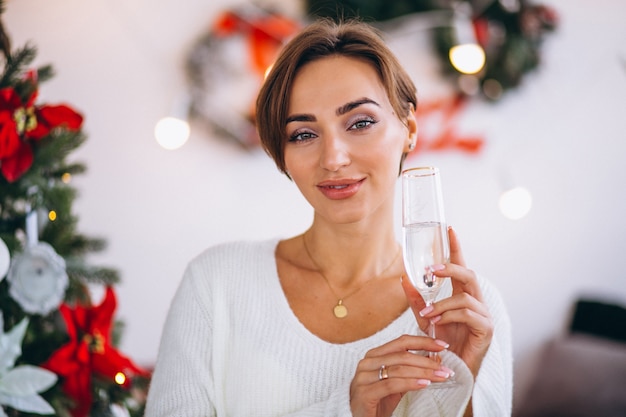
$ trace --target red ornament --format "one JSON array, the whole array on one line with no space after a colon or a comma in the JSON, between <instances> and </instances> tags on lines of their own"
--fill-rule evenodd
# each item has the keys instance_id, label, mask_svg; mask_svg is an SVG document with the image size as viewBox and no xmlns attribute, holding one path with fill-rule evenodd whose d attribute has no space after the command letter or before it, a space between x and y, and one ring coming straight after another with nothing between
<instances>
[{"instance_id":1,"label":"red ornament","mask_svg":"<svg viewBox=\"0 0 626 417\"><path fill-rule=\"evenodd\" d=\"M38 141L47 136L53 128L62 127L72 131L80 130L83 120L82 115L65 105L46 105L38 106L34 105L37 95L36 80L32 72L27 75L25 82L33 84L33 90L24 101L12 87L0 89L0 171L9 182L14 182L29 169L33 161L33 153L29 141Z\"/></svg>"},{"instance_id":2,"label":"red ornament","mask_svg":"<svg viewBox=\"0 0 626 417\"><path fill-rule=\"evenodd\" d=\"M70 341L53 353L51 357L41 366L58 374L63 380L63 390L75 401L76 405L72 412L73 417L88 417L93 398L91 383L93 374L127 388L130 386L130 378L134 376L149 376L148 372L140 368L129 359L117 351L111 344L111 335L112 321L116 305L116 298L112 288L107 286L105 298L100 305L92 307L78 305L73 308L64 303L59 308L65 321Z\"/></svg>"}]
</instances>

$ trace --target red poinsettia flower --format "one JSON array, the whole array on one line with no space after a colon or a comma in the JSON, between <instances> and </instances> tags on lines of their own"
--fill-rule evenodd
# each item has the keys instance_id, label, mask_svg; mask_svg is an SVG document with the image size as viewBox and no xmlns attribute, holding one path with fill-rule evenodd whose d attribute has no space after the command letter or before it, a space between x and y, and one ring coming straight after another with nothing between
<instances>
[{"instance_id":1,"label":"red poinsettia flower","mask_svg":"<svg viewBox=\"0 0 626 417\"><path fill-rule=\"evenodd\" d=\"M14 154L19 149L21 142L21 135L26 131L27 125L35 124L36 120L33 115L28 115L26 109L32 106L25 107L16 91L12 88L0 89L0 160L7 158Z\"/></svg>"},{"instance_id":2,"label":"red poinsettia flower","mask_svg":"<svg viewBox=\"0 0 626 417\"><path fill-rule=\"evenodd\" d=\"M116 350L111 344L111 337L112 321L117 302L112 288L108 286L104 300L100 305L92 307L78 305L72 308L65 304L60 305L60 311L65 321L70 341L53 353L49 359L41 366L54 372L63 378L63 390L75 401L76 405L72 410L72 417L85 417L89 415L93 397L91 383L93 374L128 388L130 384L130 378L137 375L148 376L148 372L140 368L129 359Z\"/></svg>"},{"instance_id":3,"label":"red poinsettia flower","mask_svg":"<svg viewBox=\"0 0 626 417\"><path fill-rule=\"evenodd\" d=\"M84 117L66 105L50 105L34 106L37 95L36 87L25 102L12 87L0 89L0 171L9 182L15 181L29 169L33 161L33 153L29 141L33 140L37 141L47 136L53 128L60 127L75 131L81 128ZM31 72L27 77L27 81L35 83L34 77Z\"/></svg>"}]
</instances>

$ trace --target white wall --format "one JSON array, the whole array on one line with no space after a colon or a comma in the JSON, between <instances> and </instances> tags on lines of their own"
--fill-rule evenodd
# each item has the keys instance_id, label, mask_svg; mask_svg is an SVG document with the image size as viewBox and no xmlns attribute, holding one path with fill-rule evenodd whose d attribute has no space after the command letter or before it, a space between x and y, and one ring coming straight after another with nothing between
<instances>
[{"instance_id":1,"label":"white wall","mask_svg":"<svg viewBox=\"0 0 626 417\"><path fill-rule=\"evenodd\" d=\"M92 260L121 270L123 282L118 288L119 301L118 316L127 323L122 349L141 364L151 364L155 358L165 313L187 261L206 246L225 240L300 233L308 224L311 212L292 184L282 177L262 151L245 152L196 128L186 146L175 152L160 149L151 133L156 120L167 113L176 92L183 88L182 59L191 42L205 29L220 10L236 2L189 0L185 3L112 0L103 1L59 0L55 1L9 0L4 20L15 47L31 39L40 49L38 64L53 63L58 75L43 87L41 99L51 103L65 101L84 112L89 140L73 157L86 163L90 171L75 182L81 193L76 205L82 232L108 239L109 249ZM542 68L526 78L524 85L497 104L473 103L462 122L462 130L485 135L488 145L478 157L454 152L421 154L409 164L436 164L442 168L449 221L459 230L468 263L500 287L512 317L518 393L527 385L528 371L543 343L563 331L573 302L579 295L596 295L626 304L626 191L626 98L626 2L618 0L549 0L562 18L558 30L545 43ZM535 199L531 214L518 222L503 219L496 206L504 174L530 189ZM418 79L420 90L429 90L428 80ZM297 6L286 11L295 14Z\"/></svg>"}]
</instances>

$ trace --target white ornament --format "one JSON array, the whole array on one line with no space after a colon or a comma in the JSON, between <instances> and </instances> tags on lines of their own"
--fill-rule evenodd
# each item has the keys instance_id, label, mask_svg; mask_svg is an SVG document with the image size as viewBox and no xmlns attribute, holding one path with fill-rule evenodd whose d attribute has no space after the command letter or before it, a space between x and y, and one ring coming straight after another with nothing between
<instances>
[{"instance_id":1,"label":"white ornament","mask_svg":"<svg viewBox=\"0 0 626 417\"><path fill-rule=\"evenodd\" d=\"M42 368L30 365L22 365L14 367L15 361L21 354L21 346L28 324L28 318L24 319L5 334L3 330L3 322L2 315L0 315L0 405L10 407L23 412L42 414L55 414L54 410L38 393L44 392L57 382L57 377L54 373ZM6 415L0 407L0 416Z\"/></svg>"},{"instance_id":2,"label":"white ornament","mask_svg":"<svg viewBox=\"0 0 626 417\"><path fill-rule=\"evenodd\" d=\"M114 403L110 405L110 410L113 417L130 417L130 415L129 411L125 408L115 403Z\"/></svg>"},{"instance_id":3,"label":"white ornament","mask_svg":"<svg viewBox=\"0 0 626 417\"><path fill-rule=\"evenodd\" d=\"M8 248L5 243L1 238L0 241L0 281L5 277L9 268L10 264L10 254Z\"/></svg>"},{"instance_id":4,"label":"white ornament","mask_svg":"<svg viewBox=\"0 0 626 417\"><path fill-rule=\"evenodd\" d=\"M46 315L59 306L63 300L69 281L65 268L66 267L64 259L56 253L50 245L44 242L40 242L33 246L27 247L23 253L15 256L7 277L10 286L9 293L20 305L25 312L32 314L39 314Z\"/></svg>"}]
</instances>

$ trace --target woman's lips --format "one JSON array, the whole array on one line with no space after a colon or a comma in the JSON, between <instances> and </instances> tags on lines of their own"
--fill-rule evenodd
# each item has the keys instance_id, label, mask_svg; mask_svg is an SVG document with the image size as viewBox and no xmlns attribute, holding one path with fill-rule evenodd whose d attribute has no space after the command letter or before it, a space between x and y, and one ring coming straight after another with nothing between
<instances>
[{"instance_id":1,"label":"woman's lips","mask_svg":"<svg viewBox=\"0 0 626 417\"><path fill-rule=\"evenodd\" d=\"M328 198L334 200L339 200L351 197L357 193L364 181L364 179L357 180L355 179L347 179L343 180L335 180L322 182L317 185L318 189Z\"/></svg>"}]
</instances>

